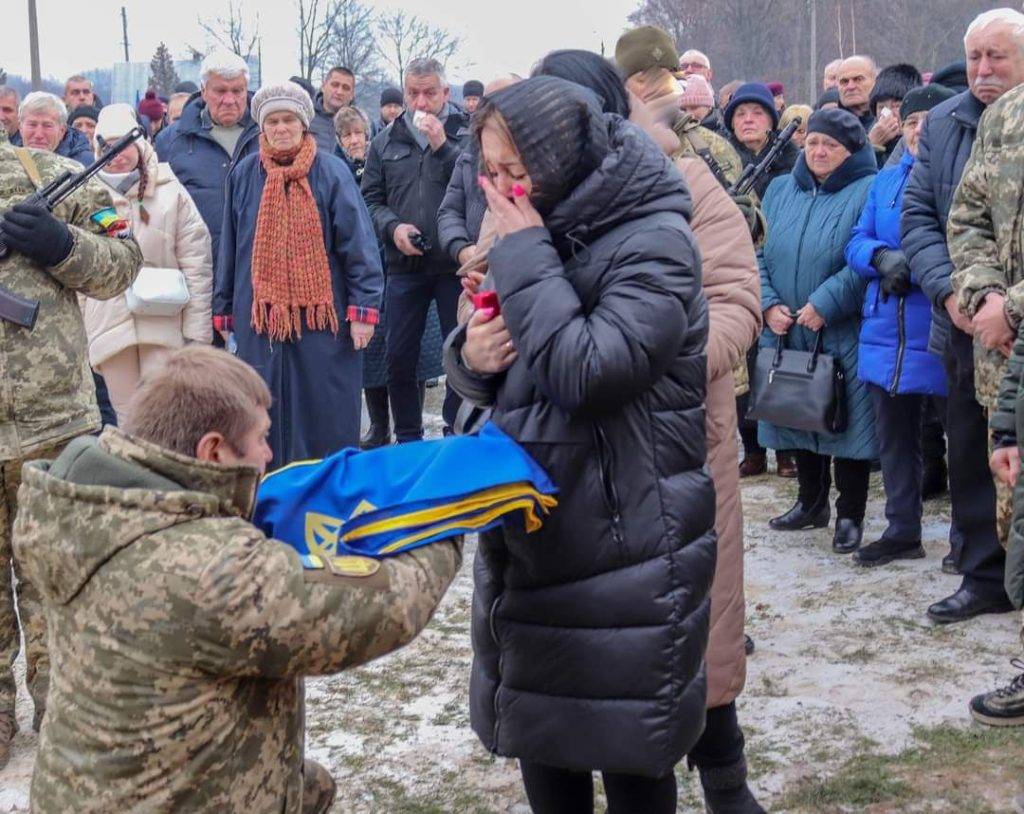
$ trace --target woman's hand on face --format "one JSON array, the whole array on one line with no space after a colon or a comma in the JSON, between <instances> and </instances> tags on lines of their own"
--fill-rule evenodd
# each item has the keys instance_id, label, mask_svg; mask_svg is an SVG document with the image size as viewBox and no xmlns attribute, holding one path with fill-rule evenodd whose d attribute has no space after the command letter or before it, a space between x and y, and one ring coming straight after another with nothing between
<instances>
[{"instance_id":1,"label":"woman's hand on face","mask_svg":"<svg viewBox=\"0 0 1024 814\"><path fill-rule=\"evenodd\" d=\"M788 308L782 305L774 305L767 310L764 315L765 321L771 331L777 335L781 336L786 334L794 322L793 318L789 314Z\"/></svg>"},{"instance_id":2,"label":"woman's hand on face","mask_svg":"<svg viewBox=\"0 0 1024 814\"><path fill-rule=\"evenodd\" d=\"M462 351L464 361L474 373L495 374L507 371L518 357L502 315L495 316L493 309L488 308L475 311L467 326L466 339Z\"/></svg>"},{"instance_id":3,"label":"woman's hand on face","mask_svg":"<svg viewBox=\"0 0 1024 814\"><path fill-rule=\"evenodd\" d=\"M500 238L528 228L543 226L543 220L530 201L522 187L513 186L513 202L500 194L488 177L481 175L478 181L486 196L489 210L493 216L495 228Z\"/></svg>"},{"instance_id":4,"label":"woman's hand on face","mask_svg":"<svg viewBox=\"0 0 1024 814\"><path fill-rule=\"evenodd\" d=\"M825 325L825 321L818 313L812 304L808 303L797 311L797 324L816 332L821 330Z\"/></svg>"}]
</instances>

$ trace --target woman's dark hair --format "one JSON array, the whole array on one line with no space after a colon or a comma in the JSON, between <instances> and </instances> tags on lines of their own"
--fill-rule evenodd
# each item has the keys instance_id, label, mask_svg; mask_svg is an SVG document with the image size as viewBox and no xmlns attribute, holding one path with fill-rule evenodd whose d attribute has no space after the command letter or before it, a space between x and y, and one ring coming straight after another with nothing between
<instances>
[{"instance_id":1,"label":"woman's dark hair","mask_svg":"<svg viewBox=\"0 0 1024 814\"><path fill-rule=\"evenodd\" d=\"M553 76L578 84L592 91L598 96L604 113L613 113L628 119L630 114L629 99L623 82L619 74L608 60L595 53L583 50L558 50L550 53L539 62L532 72L532 76Z\"/></svg>"}]
</instances>

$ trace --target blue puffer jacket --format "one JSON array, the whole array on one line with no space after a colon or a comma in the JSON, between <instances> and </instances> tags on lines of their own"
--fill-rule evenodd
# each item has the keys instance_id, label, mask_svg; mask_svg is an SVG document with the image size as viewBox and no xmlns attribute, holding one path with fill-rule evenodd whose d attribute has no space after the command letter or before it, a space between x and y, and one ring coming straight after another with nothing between
<instances>
[{"instance_id":1,"label":"blue puffer jacket","mask_svg":"<svg viewBox=\"0 0 1024 814\"><path fill-rule=\"evenodd\" d=\"M763 210L768 226L767 239L759 253L763 311L780 304L795 312L809 301L826 322L823 337L824 351L838 359L846 375L846 394L849 423L843 434L816 434L759 422L759 441L769 449L800 449L843 458L870 460L877 456L872 403L866 385L857 378L860 316L866 282L845 264L845 249L878 167L872 145L868 144L850 157L820 186L811 174L801 153L792 173L772 180L764 199ZM785 338L786 347L806 351L814 349L816 333L794 324ZM761 336L760 347L774 347L778 338L767 328Z\"/></svg>"},{"instance_id":2,"label":"blue puffer jacket","mask_svg":"<svg viewBox=\"0 0 1024 814\"><path fill-rule=\"evenodd\" d=\"M918 285L913 284L907 296L883 298L879 276L872 263L874 253L880 248L901 249L900 224L903 194L914 163L914 155L905 151L899 165L882 170L876 178L846 251L846 261L852 269L869 281L863 307L859 354L858 378L881 387L892 395L907 394L946 395L946 376L940 359L927 350L931 321L931 304Z\"/></svg>"},{"instance_id":3,"label":"blue puffer jacket","mask_svg":"<svg viewBox=\"0 0 1024 814\"><path fill-rule=\"evenodd\" d=\"M258 151L258 127L247 111L242 121L244 129L231 156L211 137L212 123L205 104L197 92L187 103L180 118L158 135L155 144L160 161L169 163L174 174L191 196L211 234L213 257L217 259L225 207L225 187L229 172L245 156Z\"/></svg>"},{"instance_id":4,"label":"blue puffer jacket","mask_svg":"<svg viewBox=\"0 0 1024 814\"><path fill-rule=\"evenodd\" d=\"M67 127L65 135L54 151L55 154L77 161L86 167L92 164L96 159L91 142L83 133L71 127ZM22 138L20 132L10 138L10 143L14 146L23 146Z\"/></svg>"}]
</instances>

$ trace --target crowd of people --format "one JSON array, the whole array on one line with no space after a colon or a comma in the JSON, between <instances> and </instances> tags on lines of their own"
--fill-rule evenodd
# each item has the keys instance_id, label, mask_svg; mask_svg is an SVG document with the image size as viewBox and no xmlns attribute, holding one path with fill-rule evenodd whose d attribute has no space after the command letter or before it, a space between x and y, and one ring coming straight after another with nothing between
<instances>
[{"instance_id":1,"label":"crowd of people","mask_svg":"<svg viewBox=\"0 0 1024 814\"><path fill-rule=\"evenodd\" d=\"M4 286L39 305L36 326L0 332L4 415L0 422L0 769L17 731L13 666L24 630L28 687L41 736L32 787L33 810L327 810L335 781L303 753L303 677L340 671L401 647L423 629L462 562L458 538L374 562L362 572L318 571L247 522L262 473L345 449L423 440L424 385L445 372L444 435L472 432L487 420L520 444L559 487L558 507L538 531L510 521L480 536L474 575L470 723L489 752L518 759L530 807L540 813L592 811L594 771L602 772L609 812L675 812L677 763L695 767L711 814L763 812L749 785L737 704L754 644L744 631L742 478L769 475L797 479L796 503L769 522L780 533L832 527L832 550L864 568L922 557L922 501L948 492L952 518L942 571L962 575L961 587L926 610L941 625L1024 607L1024 503L1014 506L1024 351L1024 133L1024 13L999 8L976 17L964 31L965 60L928 72L854 55L828 63L814 104L792 104L780 82L733 80L717 89L710 58L648 25L622 34L612 60L580 49L547 53L530 73L466 82L457 102L438 60L414 58L372 115L355 105L357 76L343 65L327 70L319 90L299 77L251 90L247 63L228 51L206 57L199 87L184 84L165 100L151 89L137 105L103 104L82 75L67 80L64 96L0 87L0 233L10 252ZM756 417L767 379L762 361L790 352L827 355L843 376L834 407L845 419L827 431ZM54 212L23 200L64 172L90 164L138 126L142 134ZM971 715L985 725L1024 726L1024 675L970 700ZM871 470L881 469L887 526L877 540L863 539ZM363 403L371 426L360 436Z\"/></svg>"}]
</instances>

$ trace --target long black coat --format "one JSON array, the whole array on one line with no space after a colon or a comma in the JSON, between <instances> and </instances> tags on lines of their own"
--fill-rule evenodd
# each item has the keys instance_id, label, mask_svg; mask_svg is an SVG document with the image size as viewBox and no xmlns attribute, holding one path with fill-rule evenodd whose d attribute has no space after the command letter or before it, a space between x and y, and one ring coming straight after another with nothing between
<instances>
[{"instance_id":1,"label":"long black coat","mask_svg":"<svg viewBox=\"0 0 1024 814\"><path fill-rule=\"evenodd\" d=\"M701 288L699 254L686 219L691 207L683 179L645 135L617 117L607 117L612 148L602 165L546 218L547 228L531 228L503 238L490 252L490 270L519 358L503 376L477 377L459 363L462 333L452 334L445 363L452 383L465 397L494 405L493 421L527 449L560 488L559 504L540 531L528 535L514 524L482 536L476 561L472 632L475 656L471 680L471 723L486 747L495 753L576 770L598 769L662 777L691 749L703 729L706 686L703 657L708 635L709 591L715 564L715 493L705 462L705 400L707 307Z\"/></svg>"},{"instance_id":2,"label":"long black coat","mask_svg":"<svg viewBox=\"0 0 1024 814\"><path fill-rule=\"evenodd\" d=\"M980 119L985 107L969 90L945 101L930 111L920 137L917 157L904 195L901 228L903 247L914 280L933 304L929 351L942 355L946 346L951 324L944 306L945 299L953 293L950 277L953 268L946 242L946 225L953 196L971 152Z\"/></svg>"}]
</instances>

